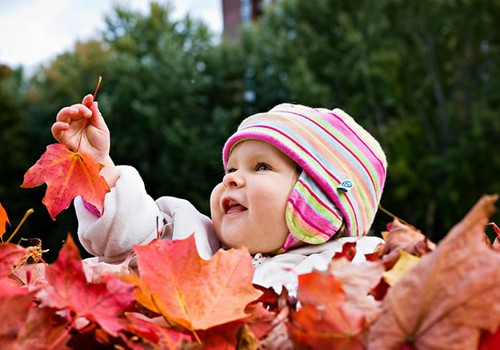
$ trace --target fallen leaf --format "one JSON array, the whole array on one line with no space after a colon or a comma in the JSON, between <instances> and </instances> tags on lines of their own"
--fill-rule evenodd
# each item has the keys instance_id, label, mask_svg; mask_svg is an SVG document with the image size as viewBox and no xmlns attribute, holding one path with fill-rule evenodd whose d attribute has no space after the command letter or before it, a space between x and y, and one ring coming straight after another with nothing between
<instances>
[{"instance_id":1,"label":"fallen leaf","mask_svg":"<svg viewBox=\"0 0 500 350\"><path fill-rule=\"evenodd\" d=\"M126 318L130 321L125 329L128 332L136 336L127 338L126 341L132 350L136 348L139 341L143 344L149 346L144 348L149 348L153 344L153 348L166 349L179 349L181 342L192 342L193 340L191 336L174 330L167 327L162 317L159 321L156 319L151 319L141 314L133 313L128 313Z\"/></svg>"},{"instance_id":2,"label":"fallen leaf","mask_svg":"<svg viewBox=\"0 0 500 350\"><path fill-rule=\"evenodd\" d=\"M17 342L17 337L19 332L24 326L29 312L33 306L34 292L30 292L26 289L22 288L6 288L2 286L0 289L0 313L2 316L0 319L0 342L1 348L5 348L5 345L13 342Z\"/></svg>"},{"instance_id":3,"label":"fallen leaf","mask_svg":"<svg viewBox=\"0 0 500 350\"><path fill-rule=\"evenodd\" d=\"M253 287L252 282L254 269L251 264L251 257L246 249L219 250L209 261L201 259L196 249L195 241L193 235L186 239L173 241L163 240L155 240L147 245L134 247L137 257L137 263L141 282L145 287L157 309L151 310L161 314L170 322L181 325L189 330L203 330L232 321L244 318L249 315L244 310L249 303L258 299L262 293Z\"/></svg>"},{"instance_id":4,"label":"fallen leaf","mask_svg":"<svg viewBox=\"0 0 500 350\"><path fill-rule=\"evenodd\" d=\"M60 252L57 260L45 269L46 284L42 291L47 294L46 302L49 306L61 309L70 309L74 314L74 318L84 317L99 324L106 331L114 337L123 327L120 316L125 309L134 299L132 290L134 286L123 282L112 275L102 276L102 283L88 282L84 272L80 255L78 249L69 234L67 240Z\"/></svg>"},{"instance_id":5,"label":"fallen leaf","mask_svg":"<svg viewBox=\"0 0 500 350\"><path fill-rule=\"evenodd\" d=\"M0 313L2 316L0 320L0 349L32 349L36 350L49 349L53 338L60 333L60 329L53 325L52 318L54 315L54 310L49 308L38 308L34 303L34 296L35 292L30 292L25 288L8 288L2 283L0 289Z\"/></svg>"},{"instance_id":6,"label":"fallen leaf","mask_svg":"<svg viewBox=\"0 0 500 350\"><path fill-rule=\"evenodd\" d=\"M31 188L39 186L46 182L47 190L42 202L47 208L50 215L53 220L63 210L68 208L71 202L76 196L80 196L89 203L95 206L100 213L103 213L104 200L105 194L110 190L108 185L104 179L99 173L103 166L84 153L71 151L65 146L61 144L52 144L47 147L46 151L35 164L25 173L22 188Z\"/></svg>"},{"instance_id":7,"label":"fallen leaf","mask_svg":"<svg viewBox=\"0 0 500 350\"><path fill-rule=\"evenodd\" d=\"M498 331L492 333L485 331L481 334L480 343L477 349L480 350L489 350L500 349L500 329L496 330Z\"/></svg>"},{"instance_id":8,"label":"fallen leaf","mask_svg":"<svg viewBox=\"0 0 500 350\"><path fill-rule=\"evenodd\" d=\"M352 261L353 260L355 256L357 251L356 248L356 242L344 242L342 246L342 251L338 253L335 253L335 254L332 259L336 260L344 258L348 260L348 261Z\"/></svg>"},{"instance_id":9,"label":"fallen leaf","mask_svg":"<svg viewBox=\"0 0 500 350\"><path fill-rule=\"evenodd\" d=\"M415 256L403 250L400 253L399 258L393 267L389 270L383 273L383 277L385 281L391 286L395 285L402 277L416 265L420 262L420 257Z\"/></svg>"},{"instance_id":10,"label":"fallen leaf","mask_svg":"<svg viewBox=\"0 0 500 350\"><path fill-rule=\"evenodd\" d=\"M396 262L399 258L400 251L404 250L409 253L416 256L421 256L431 251L435 248L435 244L429 240L427 238L420 230L418 230L412 226L406 225L402 223L399 220L395 219L388 225L389 231L384 236L385 243L382 250L380 257L389 270Z\"/></svg>"},{"instance_id":11,"label":"fallen leaf","mask_svg":"<svg viewBox=\"0 0 500 350\"><path fill-rule=\"evenodd\" d=\"M237 349L246 350L259 350L260 348L258 339L255 336L248 326L248 325L244 324L238 329L237 334L238 343L237 345Z\"/></svg>"},{"instance_id":12,"label":"fallen leaf","mask_svg":"<svg viewBox=\"0 0 500 350\"><path fill-rule=\"evenodd\" d=\"M10 222L5 209L3 207L1 203L0 204L0 236L1 238L6 231L6 224L9 224L10 226Z\"/></svg>"},{"instance_id":13,"label":"fallen leaf","mask_svg":"<svg viewBox=\"0 0 500 350\"><path fill-rule=\"evenodd\" d=\"M372 292L380 282L385 269L383 264L380 260L374 261L367 261L360 264L355 264L345 259L333 259L329 265L328 271L333 274L342 287L345 294L345 303L350 306L359 309L366 316L368 323L380 314L380 302L370 296Z\"/></svg>"},{"instance_id":14,"label":"fallen leaf","mask_svg":"<svg viewBox=\"0 0 500 350\"><path fill-rule=\"evenodd\" d=\"M362 334L366 319L361 311L345 303L345 294L340 283L333 275L325 272L314 271L308 274L299 275L298 298L302 306L297 312L290 312L290 326L291 337L295 344L310 349L363 349Z\"/></svg>"},{"instance_id":15,"label":"fallen leaf","mask_svg":"<svg viewBox=\"0 0 500 350\"><path fill-rule=\"evenodd\" d=\"M423 256L420 262L395 285L390 288L383 302L383 312L370 329L368 339L368 349L400 349L404 347L420 349L477 349L482 331L495 332L500 324L500 255L492 249L484 240L484 230L490 216L495 210L494 203L498 196L483 196L459 224L455 225L433 252Z\"/></svg>"},{"instance_id":16,"label":"fallen leaf","mask_svg":"<svg viewBox=\"0 0 500 350\"><path fill-rule=\"evenodd\" d=\"M37 308L35 307L28 312L26 321L23 326L19 331L17 345L16 349L45 350L45 349L64 350L70 349L64 345L69 339L70 337L65 328L65 324L58 324L55 320L57 316L54 309L48 308ZM9 347L0 347L1 349L6 349Z\"/></svg>"},{"instance_id":17,"label":"fallen leaf","mask_svg":"<svg viewBox=\"0 0 500 350\"><path fill-rule=\"evenodd\" d=\"M269 311L264 308L262 302L252 303L245 310L248 316L245 318L230 322L201 331L196 332L206 349L251 349L254 345L252 339L257 341L261 339L269 333L276 325L276 314Z\"/></svg>"}]
</instances>

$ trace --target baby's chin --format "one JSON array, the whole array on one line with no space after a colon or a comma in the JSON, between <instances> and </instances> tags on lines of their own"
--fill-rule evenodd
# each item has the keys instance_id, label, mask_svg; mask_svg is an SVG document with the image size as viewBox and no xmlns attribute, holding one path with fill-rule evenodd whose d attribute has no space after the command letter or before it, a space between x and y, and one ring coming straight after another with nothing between
<instances>
[{"instance_id":1,"label":"baby's chin","mask_svg":"<svg viewBox=\"0 0 500 350\"><path fill-rule=\"evenodd\" d=\"M265 254L266 252L259 251L258 249L252 249L252 247L249 248L249 245L242 242L240 243L230 242L220 239L222 247L225 249L245 249L252 255L259 253Z\"/></svg>"},{"instance_id":2,"label":"baby's chin","mask_svg":"<svg viewBox=\"0 0 500 350\"><path fill-rule=\"evenodd\" d=\"M217 238L221 242L221 246L225 249L240 249L245 248L252 256L258 253L265 254L273 254L281 248L284 243L284 241L280 243L276 242L270 242L266 244L259 244L259 242L252 241L247 240L243 237L235 237L234 232L226 230L221 230L220 226L214 225L214 231Z\"/></svg>"}]
</instances>

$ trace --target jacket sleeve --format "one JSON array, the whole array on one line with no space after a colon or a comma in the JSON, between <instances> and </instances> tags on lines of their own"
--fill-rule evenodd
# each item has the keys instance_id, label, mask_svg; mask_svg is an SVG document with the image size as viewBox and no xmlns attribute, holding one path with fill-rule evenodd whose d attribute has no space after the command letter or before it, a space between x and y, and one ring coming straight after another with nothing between
<instances>
[{"instance_id":1,"label":"jacket sleeve","mask_svg":"<svg viewBox=\"0 0 500 350\"><path fill-rule=\"evenodd\" d=\"M134 245L146 244L157 236L157 230L161 230L166 222L170 220L158 207L153 199L146 192L143 181L138 173L134 168L127 166L118 166L120 177L115 186L106 195L104 205L104 211L100 217L86 208L84 201L81 197L77 197L74 202L78 223L78 236L82 245L90 254L99 257L101 261L109 263L120 263L131 253Z\"/></svg>"},{"instance_id":2,"label":"jacket sleeve","mask_svg":"<svg viewBox=\"0 0 500 350\"><path fill-rule=\"evenodd\" d=\"M195 238L196 248L201 258L208 259L215 254L221 245L214 232L211 219L201 213L187 200L174 197L165 196L158 199L156 202L162 213L172 220L165 225L162 238L172 240L184 239L193 234Z\"/></svg>"}]
</instances>

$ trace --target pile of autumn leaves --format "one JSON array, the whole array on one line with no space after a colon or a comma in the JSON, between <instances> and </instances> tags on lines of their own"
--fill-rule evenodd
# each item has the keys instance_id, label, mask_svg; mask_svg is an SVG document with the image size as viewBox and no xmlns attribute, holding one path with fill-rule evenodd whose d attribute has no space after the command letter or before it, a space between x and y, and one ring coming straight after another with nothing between
<instances>
[{"instance_id":1,"label":"pile of autumn leaves","mask_svg":"<svg viewBox=\"0 0 500 350\"><path fill-rule=\"evenodd\" d=\"M40 246L26 248L10 243L0 243L0 349L79 349L108 348L131 349L409 349L492 349L500 347L500 256L496 241L491 245L485 235L485 229L495 209L496 196L484 196L437 246L427 241L421 232L396 220L389 225L385 244L362 264L351 264L356 245L347 243L331 262L328 271L300 275L297 295L288 295L286 289L280 294L252 285L253 269L250 256L245 249L221 250L209 260L199 258L193 237L177 241L155 240L144 246L136 246L134 250L138 268L135 273L123 264L115 267L83 261L70 235L53 264L40 262ZM70 162L81 162L81 154L62 149ZM7 215L0 205L0 235L4 234ZM44 203L54 203L53 197Z\"/></svg>"},{"instance_id":2,"label":"pile of autumn leaves","mask_svg":"<svg viewBox=\"0 0 500 350\"><path fill-rule=\"evenodd\" d=\"M54 349L112 347L131 349L256 349L260 348L279 349L303 348L320 349L435 349L493 349L500 343L499 335L496 331L500 321L500 254L485 241L484 230L497 197L487 196L482 198L466 217L433 250L420 232L397 221L393 222L387 236L386 245L377 253L367 257L367 263L359 265L350 263L355 247L349 244L333 259L328 272L314 272L299 276L299 289L296 297L257 288L251 284L253 270L249 254L243 249L221 251L208 261L199 258L193 238L177 241L156 240L147 245L135 247L139 275L123 267L107 274L81 262L78 250L70 236L59 253L58 259L52 264L26 264L27 257L35 258L33 249L10 244L0 244L0 349Z\"/></svg>"}]
</instances>

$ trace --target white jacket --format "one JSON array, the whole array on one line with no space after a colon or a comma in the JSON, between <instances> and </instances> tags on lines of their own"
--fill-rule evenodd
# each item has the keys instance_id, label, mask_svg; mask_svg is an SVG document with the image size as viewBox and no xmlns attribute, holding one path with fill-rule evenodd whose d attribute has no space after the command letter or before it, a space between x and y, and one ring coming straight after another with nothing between
<instances>
[{"instance_id":1,"label":"white jacket","mask_svg":"<svg viewBox=\"0 0 500 350\"><path fill-rule=\"evenodd\" d=\"M215 236L211 220L199 212L188 200L165 196L155 201L146 192L143 180L135 169L129 166L119 166L120 178L105 198L103 215L99 217L87 209L81 197L75 198L75 208L79 224L78 235L80 242L89 253L99 258L100 263L120 264L130 255L133 246L146 244L158 236L158 229L162 232L163 239L182 239L194 234L198 252L202 258L209 259L220 247L220 243ZM364 261L364 254L371 253L384 241L377 237L350 237L331 241L318 245L309 245L288 251L282 254L265 258L258 254L254 257L255 272L253 282L266 288L271 287L279 294L283 286L293 293L297 287L297 275L307 273L313 270L326 270L329 262L335 253L341 251L343 243L347 241L356 241L357 253L353 262L360 263Z\"/></svg>"}]
</instances>

